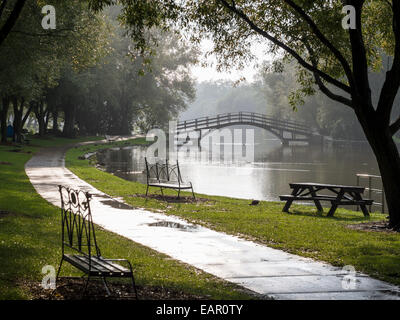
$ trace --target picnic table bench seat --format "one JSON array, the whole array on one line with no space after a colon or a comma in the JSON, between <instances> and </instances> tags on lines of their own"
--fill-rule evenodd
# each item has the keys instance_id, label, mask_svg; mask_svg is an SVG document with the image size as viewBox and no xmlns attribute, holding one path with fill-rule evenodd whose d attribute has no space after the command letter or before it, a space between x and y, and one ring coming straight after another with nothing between
<instances>
[{"instance_id":1,"label":"picnic table bench seat","mask_svg":"<svg viewBox=\"0 0 400 320\"><path fill-rule=\"evenodd\" d=\"M313 196L305 196L287 195L281 195L279 196L282 201L291 200L302 200L306 201L308 200L312 200L329 201L334 200L337 198L334 196L323 195Z\"/></svg>"},{"instance_id":2,"label":"picnic table bench seat","mask_svg":"<svg viewBox=\"0 0 400 320\"><path fill-rule=\"evenodd\" d=\"M130 278L136 299L137 297L137 292L131 263L125 259L114 259L104 258L97 243L94 225L92 219L90 204L91 195L87 192L71 189L60 185L59 189L61 200L62 258L57 272L56 281L58 280L63 262L67 262L87 275L87 279L84 285L82 297L86 290L88 283L91 278L102 278L107 294L111 294L106 278Z\"/></svg>"},{"instance_id":3,"label":"picnic table bench seat","mask_svg":"<svg viewBox=\"0 0 400 320\"><path fill-rule=\"evenodd\" d=\"M323 201L329 201L333 203L336 203L344 205L363 205L361 204L371 205L374 201L369 199L355 200L348 200L344 199L338 201L336 196L328 196L324 195L320 196L300 196L286 195L282 195L278 197L280 197L281 201L293 200L308 201L312 201L316 200Z\"/></svg>"}]
</instances>

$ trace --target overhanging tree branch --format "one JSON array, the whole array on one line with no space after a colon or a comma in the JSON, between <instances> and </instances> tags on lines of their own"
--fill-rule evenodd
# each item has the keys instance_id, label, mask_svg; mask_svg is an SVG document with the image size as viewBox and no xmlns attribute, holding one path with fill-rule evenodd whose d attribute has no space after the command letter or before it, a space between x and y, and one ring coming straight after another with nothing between
<instances>
[{"instance_id":1,"label":"overhanging tree branch","mask_svg":"<svg viewBox=\"0 0 400 320\"><path fill-rule=\"evenodd\" d=\"M362 11L365 0L346 0L345 3L354 7L356 12L356 29L349 28L350 44L352 49L353 75L356 80L354 88L354 93L356 100L359 100L359 97L368 97L368 104L362 106L363 110L367 111L373 111L371 91L369 84L368 71L369 73L368 66L367 55L364 41L363 36L362 19Z\"/></svg>"},{"instance_id":2,"label":"overhanging tree branch","mask_svg":"<svg viewBox=\"0 0 400 320\"><path fill-rule=\"evenodd\" d=\"M321 70L317 69L313 66L304 60L297 52L281 41L274 37L264 30L260 28L241 10L231 5L225 0L216 0L219 2L225 7L229 10L234 13L249 25L250 28L254 31L267 39L288 53L294 58L298 61L298 63L308 70L319 75L323 79L329 83L348 93L351 93L351 88L347 85L335 79Z\"/></svg>"},{"instance_id":3,"label":"overhanging tree branch","mask_svg":"<svg viewBox=\"0 0 400 320\"><path fill-rule=\"evenodd\" d=\"M394 101L398 92L400 85L400 5L399 1L393 1L392 7L393 17L393 30L395 38L395 49L393 63L392 68L386 74L386 78L383 86L381 92L378 104L377 111L381 116L385 123L389 123Z\"/></svg>"},{"instance_id":4,"label":"overhanging tree branch","mask_svg":"<svg viewBox=\"0 0 400 320\"><path fill-rule=\"evenodd\" d=\"M390 130L390 134L393 136L396 132L400 130L400 116L394 123L390 125L389 130Z\"/></svg>"},{"instance_id":5,"label":"overhanging tree branch","mask_svg":"<svg viewBox=\"0 0 400 320\"><path fill-rule=\"evenodd\" d=\"M7 3L7 0L2 0L2 2L0 6L0 19L2 15L5 7Z\"/></svg>"},{"instance_id":6,"label":"overhanging tree branch","mask_svg":"<svg viewBox=\"0 0 400 320\"><path fill-rule=\"evenodd\" d=\"M282 0L286 3L296 11L310 27L312 31L315 35L334 55L341 64L349 81L351 88L354 84L354 79L352 71L348 62L339 50L328 40L315 23L309 15L299 6L295 2L291 0Z\"/></svg>"},{"instance_id":7,"label":"overhanging tree branch","mask_svg":"<svg viewBox=\"0 0 400 320\"><path fill-rule=\"evenodd\" d=\"M314 77L316 81L316 83L322 92L328 97L333 100L343 104L353 109L353 105L351 100L344 97L340 95L335 94L326 86L325 85L321 79L318 74L314 73Z\"/></svg>"},{"instance_id":8,"label":"overhanging tree branch","mask_svg":"<svg viewBox=\"0 0 400 320\"><path fill-rule=\"evenodd\" d=\"M26 2L26 0L17 0L12 11L8 17L5 23L0 30L0 45L2 44L16 23L21 12Z\"/></svg>"},{"instance_id":9,"label":"overhanging tree branch","mask_svg":"<svg viewBox=\"0 0 400 320\"><path fill-rule=\"evenodd\" d=\"M314 72L313 74L316 83L322 92L328 97L333 100L348 106L353 109L353 105L351 100L344 97L340 95L333 93L324 83L318 73ZM318 64L317 60L316 60L314 52L310 45L306 42L308 41L303 41L308 52L309 52L310 60L315 68L317 68Z\"/></svg>"}]
</instances>

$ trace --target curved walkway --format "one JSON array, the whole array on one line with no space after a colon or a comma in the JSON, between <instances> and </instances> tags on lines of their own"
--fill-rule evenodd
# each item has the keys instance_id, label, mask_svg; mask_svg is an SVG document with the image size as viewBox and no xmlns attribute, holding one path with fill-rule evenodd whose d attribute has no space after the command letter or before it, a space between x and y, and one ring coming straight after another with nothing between
<instances>
[{"instance_id":1,"label":"curved walkway","mask_svg":"<svg viewBox=\"0 0 400 320\"><path fill-rule=\"evenodd\" d=\"M94 222L105 229L117 233L134 241L168 255L175 259L185 262L216 276L238 284L257 293L270 296L277 299L400 299L400 288L358 273L349 286L345 280L348 273L339 268L274 249L206 228L188 223L181 219L130 207L117 199L113 199L76 176L64 166L64 158L67 147L57 147L47 148L34 155L26 165L26 173L38 193L45 199L56 206L61 206L57 186L60 184L88 191L93 194L92 213Z\"/></svg>"}]
</instances>

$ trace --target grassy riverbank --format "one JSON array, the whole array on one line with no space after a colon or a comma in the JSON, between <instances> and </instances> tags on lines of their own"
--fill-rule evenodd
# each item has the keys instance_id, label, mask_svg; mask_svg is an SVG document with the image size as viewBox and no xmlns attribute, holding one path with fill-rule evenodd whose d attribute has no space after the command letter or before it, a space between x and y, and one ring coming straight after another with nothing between
<instances>
[{"instance_id":1,"label":"grassy riverbank","mask_svg":"<svg viewBox=\"0 0 400 320\"><path fill-rule=\"evenodd\" d=\"M61 255L60 232L59 209L51 205L37 194L25 173L24 166L34 153L43 147L55 146L87 140L89 138L72 140L57 138L39 139L33 138L29 146L0 145L0 213L0 299L27 299L34 298L31 289L33 283L37 288L43 276L41 270L46 265L58 266ZM137 283L139 287L139 294L145 290L147 294L152 291L174 292L173 297L185 296L194 297L207 297L211 299L248 299L250 296L236 289L237 287L182 263L172 260L168 257L155 251L112 233L99 229L96 235L104 257L128 258L133 264ZM62 275L76 276L81 274L74 269L65 264ZM91 148L102 148L108 145L98 145ZM82 152L82 149L72 149L72 151ZM126 142L117 142L118 146ZM144 143L140 139L137 143Z\"/></svg>"},{"instance_id":2,"label":"grassy riverbank","mask_svg":"<svg viewBox=\"0 0 400 320\"><path fill-rule=\"evenodd\" d=\"M286 214L281 212L283 204L279 202L270 202L262 201L258 206L249 206L250 201L230 198L201 195L197 196L208 200L193 203L165 202L161 200L143 198L147 186L134 182L129 182L93 167L88 160L78 160L78 156L90 151L94 151L96 146L71 149L67 154L66 161L67 167L80 177L111 196L123 197L126 202L134 206L150 209L162 210L165 214L179 216L191 222L198 223L213 229L237 235L292 253L328 262L336 266L353 265L356 270L395 284L400 284L400 272L398 267L400 263L400 234L385 232L354 230L358 224L383 220L385 216L374 212L369 219L363 217L362 213L339 208L334 218L326 218L326 212L322 215L314 208L309 206L293 205L291 214ZM150 193L160 193L157 189L153 188ZM168 194L175 195L174 191L169 191Z\"/></svg>"}]
</instances>

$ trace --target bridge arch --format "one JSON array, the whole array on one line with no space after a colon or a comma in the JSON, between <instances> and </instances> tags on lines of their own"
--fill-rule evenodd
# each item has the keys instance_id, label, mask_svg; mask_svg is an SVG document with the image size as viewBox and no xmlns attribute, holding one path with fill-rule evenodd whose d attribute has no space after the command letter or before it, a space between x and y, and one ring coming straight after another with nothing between
<instances>
[{"instance_id":1,"label":"bridge arch","mask_svg":"<svg viewBox=\"0 0 400 320\"><path fill-rule=\"evenodd\" d=\"M202 135L201 133L200 137L201 139L206 137L207 135L212 134L213 130L220 130L226 128L232 127L236 125L246 125L263 129L271 133L276 137L285 145L287 144L287 139L283 136L283 132L282 134L278 133L274 130L272 130L268 128L254 124L248 123L228 123L226 124L222 124L217 128L212 128L207 130L209 130L206 134ZM201 131L206 130L208 129L196 129L196 131Z\"/></svg>"},{"instance_id":2,"label":"bridge arch","mask_svg":"<svg viewBox=\"0 0 400 320\"><path fill-rule=\"evenodd\" d=\"M181 133L195 131L218 129L236 125L248 125L264 129L270 132L279 138L283 144L289 144L290 141L305 141L309 143L313 142L315 139L315 134L309 127L304 124L292 121L286 121L272 118L262 114L247 112L238 112L234 113L227 113L209 117L203 117L195 119L177 122L177 133ZM289 133L289 137L285 137L285 133Z\"/></svg>"}]
</instances>

